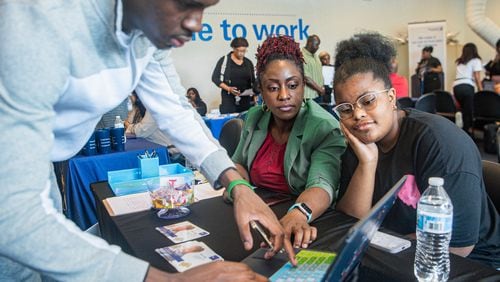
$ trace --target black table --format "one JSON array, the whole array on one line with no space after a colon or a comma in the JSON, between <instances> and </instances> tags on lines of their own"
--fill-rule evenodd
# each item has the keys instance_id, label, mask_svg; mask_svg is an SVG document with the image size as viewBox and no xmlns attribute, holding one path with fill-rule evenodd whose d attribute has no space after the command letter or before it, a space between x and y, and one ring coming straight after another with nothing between
<instances>
[{"instance_id":1,"label":"black table","mask_svg":"<svg viewBox=\"0 0 500 282\"><path fill-rule=\"evenodd\" d=\"M220 197L204 200L191 206L191 214L187 217L176 220L162 220L157 217L154 211L146 211L122 216L110 217L102 203L103 199L114 196L106 181L90 184L96 200L97 214L103 238L111 243L119 245L128 253L149 262L153 266L169 272L176 271L170 264L153 250L174 244L153 228L187 220L210 232L209 236L196 239L205 243L227 261L241 261L253 251L244 251L234 218L232 206L223 202ZM391 254L369 247L359 267L358 275L359 281L414 281L413 266L415 250L415 241L412 241L412 247L397 254ZM340 212L328 209L321 217L314 221L313 225L318 228L318 239L311 244L310 248L321 250L336 251L348 230L357 220ZM500 272L471 260L457 256L451 255L451 266L450 281L500 281ZM285 202L271 207L279 218L285 214L292 202Z\"/></svg>"}]
</instances>

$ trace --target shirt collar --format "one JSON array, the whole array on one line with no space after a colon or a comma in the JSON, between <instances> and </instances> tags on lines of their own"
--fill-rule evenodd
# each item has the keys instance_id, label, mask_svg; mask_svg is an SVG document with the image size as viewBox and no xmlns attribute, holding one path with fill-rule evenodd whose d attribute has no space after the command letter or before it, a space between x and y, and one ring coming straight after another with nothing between
<instances>
[{"instance_id":1,"label":"shirt collar","mask_svg":"<svg viewBox=\"0 0 500 282\"><path fill-rule=\"evenodd\" d=\"M115 21L115 34L117 37L119 43L123 46L128 46L131 39L136 31L132 30L129 34L125 33L122 29L123 13L123 4L121 0L117 0L116 2Z\"/></svg>"},{"instance_id":2,"label":"shirt collar","mask_svg":"<svg viewBox=\"0 0 500 282\"><path fill-rule=\"evenodd\" d=\"M303 54L307 55L308 56L314 57L314 54L313 54L304 47L302 49Z\"/></svg>"}]
</instances>

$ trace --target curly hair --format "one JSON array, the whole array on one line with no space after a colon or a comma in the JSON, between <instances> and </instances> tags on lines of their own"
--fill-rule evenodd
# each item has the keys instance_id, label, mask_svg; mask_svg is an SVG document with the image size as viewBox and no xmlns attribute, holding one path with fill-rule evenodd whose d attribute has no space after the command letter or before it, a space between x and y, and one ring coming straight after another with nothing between
<instances>
[{"instance_id":1,"label":"curly hair","mask_svg":"<svg viewBox=\"0 0 500 282\"><path fill-rule=\"evenodd\" d=\"M425 46L422 50L422 52L427 52L432 53L433 51L433 46L428 45L430 46Z\"/></svg>"},{"instance_id":2,"label":"curly hair","mask_svg":"<svg viewBox=\"0 0 500 282\"><path fill-rule=\"evenodd\" d=\"M392 41L378 33L367 32L369 33L360 33L355 35L349 39L341 41L337 45L335 60L335 68L334 85L343 83L353 75L361 73L372 73L375 79L379 79L383 81L387 88L392 87L389 76L391 67L392 58L396 56L396 50Z\"/></svg>"},{"instance_id":3,"label":"curly hair","mask_svg":"<svg viewBox=\"0 0 500 282\"><path fill-rule=\"evenodd\" d=\"M269 63L275 60L288 60L293 62L299 69L302 76L304 76L304 70L303 65L304 61L300 46L298 42L295 42L293 38L289 36L280 35L278 36L271 36L266 39L257 49L256 58L257 59L256 70L259 81L261 81L261 76L265 69Z\"/></svg>"}]
</instances>

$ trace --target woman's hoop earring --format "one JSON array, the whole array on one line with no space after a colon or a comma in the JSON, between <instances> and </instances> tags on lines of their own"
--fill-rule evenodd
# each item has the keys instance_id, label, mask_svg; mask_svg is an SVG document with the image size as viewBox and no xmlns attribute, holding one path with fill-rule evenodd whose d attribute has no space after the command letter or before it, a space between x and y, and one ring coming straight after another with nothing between
<instances>
[{"instance_id":1,"label":"woman's hoop earring","mask_svg":"<svg viewBox=\"0 0 500 282\"><path fill-rule=\"evenodd\" d=\"M262 111L264 112L268 112L269 110L269 109L263 100L261 107Z\"/></svg>"}]
</instances>

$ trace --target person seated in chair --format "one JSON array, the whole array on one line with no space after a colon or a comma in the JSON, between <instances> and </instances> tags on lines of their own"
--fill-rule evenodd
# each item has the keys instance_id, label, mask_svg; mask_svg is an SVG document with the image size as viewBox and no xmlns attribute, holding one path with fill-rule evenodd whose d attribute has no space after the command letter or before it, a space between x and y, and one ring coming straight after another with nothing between
<instances>
[{"instance_id":1,"label":"person seated in chair","mask_svg":"<svg viewBox=\"0 0 500 282\"><path fill-rule=\"evenodd\" d=\"M341 120L341 126L349 145L342 159L341 183L336 208L354 217L361 218L368 214L373 204L380 200L393 184L403 176L408 175L405 185L394 205L387 215L383 226L396 232L414 237L416 230L416 210L418 200L428 185L429 177L443 177L444 187L454 205L452 234L449 252L487 264L496 268L500 267L500 218L485 190L480 153L472 140L465 132L443 117L411 109L398 109L396 102L396 94L389 78L390 72L389 59L396 54L395 48L390 40L376 33L362 33L341 42L337 46L334 84L336 103L335 111Z\"/></svg>"},{"instance_id":2,"label":"person seated in chair","mask_svg":"<svg viewBox=\"0 0 500 282\"><path fill-rule=\"evenodd\" d=\"M304 102L304 93L305 81L302 54L298 44L289 36L268 37L257 50L257 76L264 104L260 107L254 107L249 110L240 141L232 158L239 172L255 186L298 196L296 203L280 221L289 239L294 234L293 246L305 248L316 238L316 229L308 224L319 216L335 201L340 177L340 158L345 149L346 145L337 121L331 115L312 100Z\"/></svg>"},{"instance_id":3,"label":"person seated in chair","mask_svg":"<svg viewBox=\"0 0 500 282\"><path fill-rule=\"evenodd\" d=\"M159 128L149 111L147 111L135 92L134 91L130 97L132 104L132 111L130 111L127 119L124 123L127 136L143 138L151 142L165 146L168 150L171 159L177 159L181 156L179 150L174 146L170 140Z\"/></svg>"},{"instance_id":4,"label":"person seated in chair","mask_svg":"<svg viewBox=\"0 0 500 282\"><path fill-rule=\"evenodd\" d=\"M187 94L186 95L188 99L191 104L197 111L201 116L205 116L207 112L207 108L206 104L201 98L199 93L197 89L193 87L192 87L187 90Z\"/></svg>"}]
</instances>

